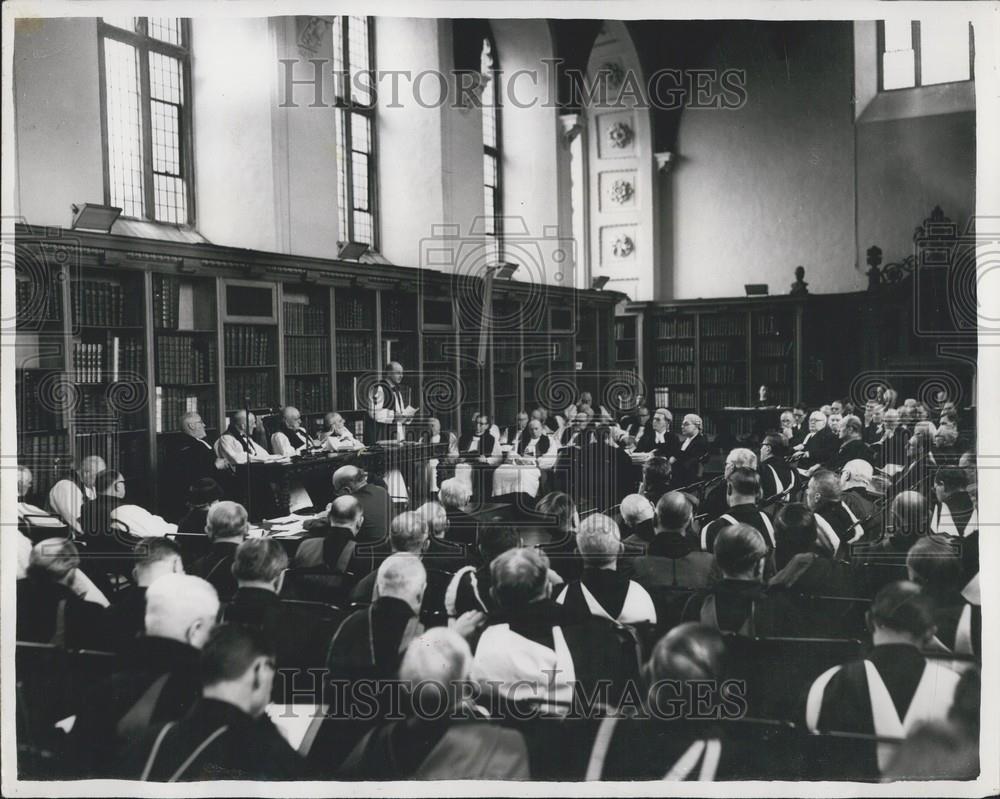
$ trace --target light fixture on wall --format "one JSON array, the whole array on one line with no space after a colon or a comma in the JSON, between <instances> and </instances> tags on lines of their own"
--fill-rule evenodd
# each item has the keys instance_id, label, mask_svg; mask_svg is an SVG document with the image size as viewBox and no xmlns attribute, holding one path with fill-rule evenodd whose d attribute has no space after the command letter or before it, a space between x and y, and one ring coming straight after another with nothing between
<instances>
[{"instance_id":1,"label":"light fixture on wall","mask_svg":"<svg viewBox=\"0 0 1000 799\"><path fill-rule=\"evenodd\" d=\"M592 281L592 289L597 290L602 290L609 281L610 277L606 275L599 275L601 276L594 277Z\"/></svg>"},{"instance_id":2,"label":"light fixture on wall","mask_svg":"<svg viewBox=\"0 0 1000 799\"><path fill-rule=\"evenodd\" d=\"M90 203L85 203L81 205L71 204L73 216L70 225L71 229L91 230L110 233L111 228L122 212L121 208Z\"/></svg>"},{"instance_id":3,"label":"light fixture on wall","mask_svg":"<svg viewBox=\"0 0 1000 799\"><path fill-rule=\"evenodd\" d=\"M347 241L349 242L338 242L338 258L342 260L359 260L369 249L369 245L361 242Z\"/></svg>"}]
</instances>

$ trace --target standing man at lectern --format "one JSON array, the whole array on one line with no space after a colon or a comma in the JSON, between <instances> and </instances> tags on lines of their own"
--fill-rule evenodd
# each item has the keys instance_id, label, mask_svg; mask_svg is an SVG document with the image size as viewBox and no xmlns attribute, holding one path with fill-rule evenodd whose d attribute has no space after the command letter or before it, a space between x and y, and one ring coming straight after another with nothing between
<instances>
[{"instance_id":1,"label":"standing man at lectern","mask_svg":"<svg viewBox=\"0 0 1000 799\"><path fill-rule=\"evenodd\" d=\"M405 441L405 430L416 414L416 410L408 402L409 388L402 386L404 371L402 365L394 361L387 364L385 372L385 378L376 385L372 394L371 416L375 422L375 441Z\"/></svg>"}]
</instances>

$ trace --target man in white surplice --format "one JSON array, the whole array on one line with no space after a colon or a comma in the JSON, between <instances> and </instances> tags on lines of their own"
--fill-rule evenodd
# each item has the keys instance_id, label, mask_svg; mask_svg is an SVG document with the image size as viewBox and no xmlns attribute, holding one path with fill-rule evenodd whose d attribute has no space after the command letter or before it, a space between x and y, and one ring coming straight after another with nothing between
<instances>
[{"instance_id":1,"label":"man in white surplice","mask_svg":"<svg viewBox=\"0 0 1000 799\"><path fill-rule=\"evenodd\" d=\"M404 394L401 384L404 376L404 369L400 363L394 361L387 364L385 380L376 385L372 394L370 414L376 425L376 442L385 440L404 441L406 428L413 420L417 411L405 401ZM387 489L394 500L405 501L408 497L406 485L398 469L391 469L386 476Z\"/></svg>"}]
</instances>

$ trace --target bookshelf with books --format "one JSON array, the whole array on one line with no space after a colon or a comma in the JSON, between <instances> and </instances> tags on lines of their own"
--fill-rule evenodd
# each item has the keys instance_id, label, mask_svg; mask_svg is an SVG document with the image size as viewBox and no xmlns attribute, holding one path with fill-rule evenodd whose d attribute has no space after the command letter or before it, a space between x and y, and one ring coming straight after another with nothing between
<instances>
[{"instance_id":1,"label":"bookshelf with books","mask_svg":"<svg viewBox=\"0 0 1000 799\"><path fill-rule=\"evenodd\" d=\"M77 394L70 425L76 456L100 455L110 468L120 471L125 479L129 498L141 504L149 499L153 488L148 479L150 394L147 355L146 285L143 273L138 271L85 268L78 271L76 280L70 279L69 376Z\"/></svg>"},{"instance_id":2,"label":"bookshelf with books","mask_svg":"<svg viewBox=\"0 0 1000 799\"><path fill-rule=\"evenodd\" d=\"M250 411L266 414L280 405L281 388L278 340L277 286L246 281L224 281L222 302L223 314L222 338L224 374L224 406L227 419L233 412L249 407Z\"/></svg>"},{"instance_id":3,"label":"bookshelf with books","mask_svg":"<svg viewBox=\"0 0 1000 799\"><path fill-rule=\"evenodd\" d=\"M481 352L480 348L482 324L482 298L471 293L458 297L458 332L459 352L458 375L461 387L460 418L459 426L461 431L465 432L473 428L472 418L475 413L492 413L488 380L489 376L489 356L488 347Z\"/></svg>"},{"instance_id":4,"label":"bookshelf with books","mask_svg":"<svg viewBox=\"0 0 1000 799\"><path fill-rule=\"evenodd\" d=\"M376 367L380 372L389 361L399 362L403 366L405 375L403 384L404 392L408 390L410 404L419 409L422 415L424 410L420 404L422 390L421 367L421 350L419 336L418 306L413 295L404 291L387 289L379 291L379 326L380 356Z\"/></svg>"},{"instance_id":5,"label":"bookshelf with books","mask_svg":"<svg viewBox=\"0 0 1000 799\"><path fill-rule=\"evenodd\" d=\"M649 320L653 335L651 348L655 362L650 391L659 394L659 400L651 396L650 401L655 405L665 402L674 415L674 429L678 431L683 414L696 412L698 406L698 343L697 338L698 320L696 315L675 311L650 315Z\"/></svg>"},{"instance_id":6,"label":"bookshelf with books","mask_svg":"<svg viewBox=\"0 0 1000 799\"><path fill-rule=\"evenodd\" d=\"M699 315L700 338L699 343L699 372L702 407L713 409L732 407L746 407L751 406L748 379L747 359L749 342L748 331L748 315L746 311L730 310L716 313L704 312ZM744 419L738 419L734 433L745 436L751 429L743 429L749 423ZM710 418L705 421L705 430L710 436L716 432L715 421Z\"/></svg>"},{"instance_id":7,"label":"bookshelf with books","mask_svg":"<svg viewBox=\"0 0 1000 799\"><path fill-rule=\"evenodd\" d=\"M365 386L374 379L378 369L377 293L373 289L337 287L334 291L334 367L336 379L335 390L336 409L352 422L365 421L366 408Z\"/></svg>"},{"instance_id":8,"label":"bookshelf with books","mask_svg":"<svg viewBox=\"0 0 1000 799\"><path fill-rule=\"evenodd\" d=\"M514 424L517 414L524 406L520 382L523 354L522 344L523 304L513 299L494 298L491 325L491 345L490 350L492 385L491 389L492 405L491 412L500 428Z\"/></svg>"},{"instance_id":9,"label":"bookshelf with books","mask_svg":"<svg viewBox=\"0 0 1000 799\"><path fill-rule=\"evenodd\" d=\"M308 430L313 431L324 414L333 408L333 397L331 384L332 364L331 354L330 293L329 288L297 288L285 287L282 296L283 320L284 373L285 377L284 404L297 407Z\"/></svg>"},{"instance_id":10,"label":"bookshelf with books","mask_svg":"<svg viewBox=\"0 0 1000 799\"><path fill-rule=\"evenodd\" d=\"M160 440L181 430L181 419L186 412L198 412L205 424L208 439L213 440L220 433L218 335L216 289L215 279L155 274L151 276L155 365L155 380L153 418L154 429Z\"/></svg>"},{"instance_id":11,"label":"bookshelf with books","mask_svg":"<svg viewBox=\"0 0 1000 799\"><path fill-rule=\"evenodd\" d=\"M576 385L576 349L574 337L576 321L573 305L549 304L548 325L551 353L551 368L553 375L549 394L562 397L564 387L569 385L573 387L574 398L579 394ZM554 396L546 398L550 404ZM558 407L556 410L561 413L563 409Z\"/></svg>"},{"instance_id":12,"label":"bookshelf with books","mask_svg":"<svg viewBox=\"0 0 1000 799\"><path fill-rule=\"evenodd\" d=\"M759 385L768 385L770 401L775 405L787 406L792 404L795 384L795 315L790 309L761 309L751 311L751 361L750 372L752 397L756 399Z\"/></svg>"},{"instance_id":13,"label":"bookshelf with books","mask_svg":"<svg viewBox=\"0 0 1000 799\"><path fill-rule=\"evenodd\" d=\"M17 421L17 443L18 463L32 470L34 496L43 499L72 457L68 432L68 421L75 395L70 376L66 371L65 322L63 310L65 306L63 284L68 274L64 266L46 263L38 246L19 253L15 265L16 334L14 338L15 384L15 409Z\"/></svg>"}]
</instances>

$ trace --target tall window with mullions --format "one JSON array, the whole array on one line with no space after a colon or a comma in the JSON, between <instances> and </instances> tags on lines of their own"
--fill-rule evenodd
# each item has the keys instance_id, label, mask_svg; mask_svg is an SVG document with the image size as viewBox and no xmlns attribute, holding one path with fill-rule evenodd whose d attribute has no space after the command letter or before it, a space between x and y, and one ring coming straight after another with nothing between
<instances>
[{"instance_id":1,"label":"tall window with mullions","mask_svg":"<svg viewBox=\"0 0 1000 799\"><path fill-rule=\"evenodd\" d=\"M503 223L501 125L500 91L498 85L500 73L500 64L495 44L490 36L485 36L482 43L481 70L484 80L482 95L484 187L484 230L489 248L489 259L498 262L503 259Z\"/></svg>"},{"instance_id":2,"label":"tall window with mullions","mask_svg":"<svg viewBox=\"0 0 1000 799\"><path fill-rule=\"evenodd\" d=\"M174 17L103 17L99 25L103 138L105 142L105 199L108 204L121 208L124 217L181 225L193 224L190 94L190 28L188 20Z\"/></svg>"},{"instance_id":3,"label":"tall window with mullions","mask_svg":"<svg viewBox=\"0 0 1000 799\"><path fill-rule=\"evenodd\" d=\"M333 25L333 43L338 111L336 115L338 196L341 240L367 244L373 249L378 250L378 222L376 187L375 118L376 96L372 75L374 70L372 18L359 16L336 16Z\"/></svg>"}]
</instances>

